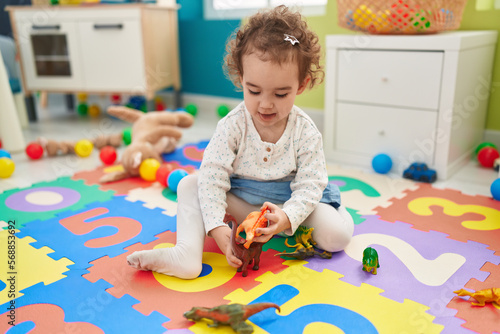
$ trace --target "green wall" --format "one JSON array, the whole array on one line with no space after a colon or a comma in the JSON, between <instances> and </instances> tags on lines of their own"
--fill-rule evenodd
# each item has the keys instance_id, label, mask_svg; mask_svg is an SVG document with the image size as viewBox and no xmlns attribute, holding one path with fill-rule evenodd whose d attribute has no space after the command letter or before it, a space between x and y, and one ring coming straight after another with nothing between
<instances>
[{"instance_id":1,"label":"green wall","mask_svg":"<svg viewBox=\"0 0 500 334\"><path fill-rule=\"evenodd\" d=\"M500 32L500 10L478 11L475 10L475 0L468 0L466 8L462 20L460 30L496 30ZM326 46L325 39L325 35L338 34L351 34L354 32L339 27L337 23L337 8L335 0L329 0L327 7L327 12L325 16L315 17L309 17L308 22L310 26L318 35L323 46ZM500 130L500 40L497 44L492 80L492 87L487 118L486 128L490 130ZM305 93L297 97L296 104L305 108L309 108L324 109L324 83Z\"/></svg>"}]
</instances>

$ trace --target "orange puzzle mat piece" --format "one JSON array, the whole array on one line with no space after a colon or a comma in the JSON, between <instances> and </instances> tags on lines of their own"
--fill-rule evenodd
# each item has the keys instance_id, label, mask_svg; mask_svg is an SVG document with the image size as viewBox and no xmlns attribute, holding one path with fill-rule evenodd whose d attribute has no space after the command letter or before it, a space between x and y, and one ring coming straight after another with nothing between
<instances>
[{"instance_id":1,"label":"orange puzzle mat piece","mask_svg":"<svg viewBox=\"0 0 500 334\"><path fill-rule=\"evenodd\" d=\"M491 333L500 331L500 305L496 303L486 303L485 306L475 306L470 303L477 301L471 297L461 297L455 296L446 307L458 310L456 316L467 321L461 326L476 331L479 333ZM484 282L479 281L473 278L466 284L464 288L472 292L492 288L500 288L500 265L495 265L489 262L487 262L480 270L491 273ZM457 287L457 290L461 289L463 287Z\"/></svg>"},{"instance_id":2,"label":"orange puzzle mat piece","mask_svg":"<svg viewBox=\"0 0 500 334\"><path fill-rule=\"evenodd\" d=\"M247 277L243 277L235 269L227 264L226 258L219 249L213 238L206 238L204 250L204 265L205 269L196 280L185 280L147 271L137 270L127 265L126 257L136 251L157 248L162 244L175 244L176 240L175 233L167 231L157 235L158 240L144 245L139 243L126 248L127 253L111 258L106 256L90 263L94 265L87 270L91 272L82 276L92 282L102 279L114 286L106 291L117 298L127 294L142 302L133 306L137 310L145 315L149 314L153 311L157 311L171 319L162 325L169 329L178 329L190 327L193 323L183 318L183 313L189 310L194 306L203 306L210 307L230 303L223 298L236 289L250 290L261 283L255 281L255 278L268 271L278 273L288 267L282 264L284 260L275 256L278 252L271 249L261 254L261 268L257 271L249 270Z\"/></svg>"},{"instance_id":3,"label":"orange puzzle mat piece","mask_svg":"<svg viewBox=\"0 0 500 334\"><path fill-rule=\"evenodd\" d=\"M490 249L495 251L495 255L500 255L500 202L486 196L471 196L463 194L459 191L447 189L438 189L427 184L423 184L413 191L407 191L407 196L392 200L393 204L387 208L379 207L374 210L383 220L391 222L400 221L411 224L418 230L427 231L432 230L448 234L451 239L463 242L470 240L488 245Z\"/></svg>"}]
</instances>

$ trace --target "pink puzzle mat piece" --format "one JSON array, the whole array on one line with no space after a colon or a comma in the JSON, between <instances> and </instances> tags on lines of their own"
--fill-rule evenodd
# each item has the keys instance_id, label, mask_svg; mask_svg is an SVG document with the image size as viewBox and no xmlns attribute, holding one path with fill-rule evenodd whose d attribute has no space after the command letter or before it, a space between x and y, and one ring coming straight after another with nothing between
<instances>
[{"instance_id":1,"label":"pink puzzle mat piece","mask_svg":"<svg viewBox=\"0 0 500 334\"><path fill-rule=\"evenodd\" d=\"M471 304L471 301L476 301L472 298L455 296L447 306L448 308L457 309L456 317L466 320L466 322L461 326L482 333L500 333L500 305L496 304L488 303L484 306L475 306ZM479 281L473 278L463 287L471 292L495 287L500 289L500 265L495 265L489 262L487 262L480 270L491 273L484 282ZM460 286L457 290L461 288Z\"/></svg>"},{"instance_id":2,"label":"pink puzzle mat piece","mask_svg":"<svg viewBox=\"0 0 500 334\"><path fill-rule=\"evenodd\" d=\"M494 250L496 255L500 255L500 221L497 217L500 217L500 202L486 196L472 196L463 194L459 191L448 189L437 189L427 184L423 184L413 191L407 191L407 196L399 199L393 199L393 204L386 208L380 207L374 209L383 220L392 222L400 221L412 224L414 228L424 231L433 230L449 234L449 238L464 242L468 240L479 242L490 246L489 249ZM430 215L417 214L410 209L411 204L426 201ZM468 220L475 229L467 228L462 224ZM479 229L486 224L490 225L486 229ZM497 224L499 228L495 228Z\"/></svg>"},{"instance_id":3,"label":"pink puzzle mat piece","mask_svg":"<svg viewBox=\"0 0 500 334\"><path fill-rule=\"evenodd\" d=\"M116 191L115 195L127 195L130 190L138 188L146 188L150 186L154 182L146 181L139 177L133 177L118 181L102 184L99 183L99 179L106 173L105 171L111 167L109 166L100 166L93 170L77 172L71 179L78 180L83 179L87 185L100 185L100 189L104 191L111 190ZM194 167L188 166L187 167L179 165L179 163L175 162L170 162L174 169L180 168L185 170L189 173L193 173L195 171ZM113 167L117 167L120 165L115 165Z\"/></svg>"},{"instance_id":4,"label":"pink puzzle mat piece","mask_svg":"<svg viewBox=\"0 0 500 334\"><path fill-rule=\"evenodd\" d=\"M268 271L278 273L287 267L281 263L285 260L275 256L278 252L274 250L268 250L262 253L260 269L254 272L250 267L247 277L243 277L234 268L234 276L220 285L204 291L188 292L177 291L166 287L157 280L151 271L139 271L127 265L126 257L136 251L154 248L157 244L166 243L175 244L176 238L174 233L168 231L158 235L159 239L146 245L136 244L126 248L127 252L114 258L104 257L92 262L93 266L88 269L89 273L82 276L92 282L103 279L114 286L106 291L119 299L125 294L131 295L142 303L132 306L137 310L145 315L149 314L153 311L157 311L171 319L163 325L169 329L176 329L187 328L194 324L183 317L183 313L189 310L194 306L203 306L210 307L230 303L223 298L234 290L241 288L247 291L260 284L254 279ZM206 237L204 252L222 254L213 238ZM191 283L179 280L176 284Z\"/></svg>"}]
</instances>

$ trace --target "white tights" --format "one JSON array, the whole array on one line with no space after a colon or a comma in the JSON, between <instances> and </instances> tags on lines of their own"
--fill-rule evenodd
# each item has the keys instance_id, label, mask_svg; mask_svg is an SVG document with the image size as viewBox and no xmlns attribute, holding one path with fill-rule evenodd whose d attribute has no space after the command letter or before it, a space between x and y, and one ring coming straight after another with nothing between
<instances>
[{"instance_id":1,"label":"white tights","mask_svg":"<svg viewBox=\"0 0 500 334\"><path fill-rule=\"evenodd\" d=\"M177 242L174 247L134 252L126 258L130 266L141 270L149 270L185 279L192 279L198 277L202 269L202 258L205 235L206 235L198 197L197 175L189 175L181 180L178 186L177 231ZM353 220L343 205L337 209L327 204L319 203L317 207L301 225L314 228L312 236L320 249L334 252L343 250L351 240L354 228ZM238 222L242 222L250 212L260 210L260 206L250 204L230 193L227 193L227 212L234 216Z\"/></svg>"}]
</instances>

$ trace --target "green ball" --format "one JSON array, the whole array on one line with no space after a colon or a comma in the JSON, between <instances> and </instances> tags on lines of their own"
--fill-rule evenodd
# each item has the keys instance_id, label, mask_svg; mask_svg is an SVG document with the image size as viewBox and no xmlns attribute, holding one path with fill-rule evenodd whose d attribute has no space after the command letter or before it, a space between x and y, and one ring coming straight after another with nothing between
<instances>
[{"instance_id":1,"label":"green ball","mask_svg":"<svg viewBox=\"0 0 500 334\"><path fill-rule=\"evenodd\" d=\"M193 116L193 117L197 115L198 109L196 105L194 104L187 104L185 108L186 112L187 112Z\"/></svg>"},{"instance_id":2,"label":"green ball","mask_svg":"<svg viewBox=\"0 0 500 334\"><path fill-rule=\"evenodd\" d=\"M222 104L218 106L217 111L218 115L222 118L226 116L229 112L230 110L228 106L224 104Z\"/></svg>"},{"instance_id":3,"label":"green ball","mask_svg":"<svg viewBox=\"0 0 500 334\"><path fill-rule=\"evenodd\" d=\"M131 143L132 139L132 131L131 127L129 127L123 130L123 140L125 144L125 145L129 145Z\"/></svg>"},{"instance_id":4,"label":"green ball","mask_svg":"<svg viewBox=\"0 0 500 334\"><path fill-rule=\"evenodd\" d=\"M476 149L475 151L476 157L477 155L482 148L487 147L492 147L496 149L497 148L496 145L490 142L484 142L480 144L479 144Z\"/></svg>"},{"instance_id":5,"label":"green ball","mask_svg":"<svg viewBox=\"0 0 500 334\"><path fill-rule=\"evenodd\" d=\"M77 107L77 113L81 116L86 116L88 113L88 107L87 103L79 103Z\"/></svg>"}]
</instances>

